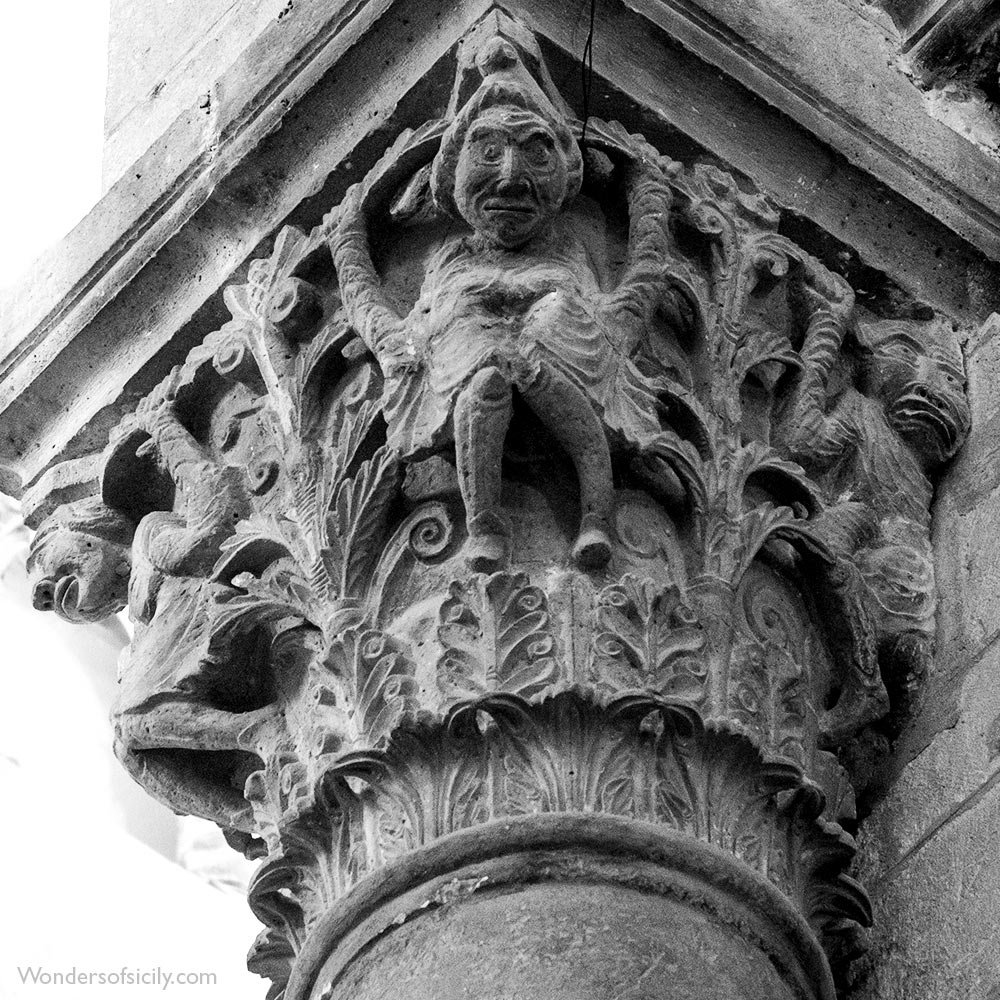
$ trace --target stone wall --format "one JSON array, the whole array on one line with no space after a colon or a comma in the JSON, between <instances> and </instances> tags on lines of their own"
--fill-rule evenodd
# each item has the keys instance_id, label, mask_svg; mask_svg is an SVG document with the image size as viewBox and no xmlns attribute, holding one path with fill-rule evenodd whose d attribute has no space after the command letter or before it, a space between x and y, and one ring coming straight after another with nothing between
<instances>
[{"instance_id":1,"label":"stone wall","mask_svg":"<svg viewBox=\"0 0 1000 1000\"><path fill-rule=\"evenodd\" d=\"M1000 862L996 846L1000 835L1000 539L996 527L1000 513L1000 464L998 452L1000 413L1000 323L995 315L966 348L974 427L966 447L939 488L934 525L940 592L938 655L920 716L901 742L898 755L918 754L892 781L891 789L862 828L863 875L875 906L874 949L856 993L861 1000L948 999L993 1000L1000 995Z\"/></svg>"}]
</instances>

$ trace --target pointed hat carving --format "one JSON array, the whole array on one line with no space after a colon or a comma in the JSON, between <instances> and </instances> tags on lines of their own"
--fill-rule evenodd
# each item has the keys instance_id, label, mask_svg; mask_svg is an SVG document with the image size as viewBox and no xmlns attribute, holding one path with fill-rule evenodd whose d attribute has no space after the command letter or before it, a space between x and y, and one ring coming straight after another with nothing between
<instances>
[{"instance_id":1,"label":"pointed hat carving","mask_svg":"<svg viewBox=\"0 0 1000 1000\"><path fill-rule=\"evenodd\" d=\"M495 12L478 25L463 42L448 112L451 121L432 166L431 185L435 201L441 209L452 215L458 214L453 197L457 161L469 126L485 108L508 105L533 112L550 124L567 159L567 198L579 192L583 170L582 157L571 128L572 116L568 106L554 86L532 33L508 16Z\"/></svg>"},{"instance_id":2,"label":"pointed hat carving","mask_svg":"<svg viewBox=\"0 0 1000 1000\"><path fill-rule=\"evenodd\" d=\"M535 35L521 23L503 12L494 11L471 29L461 42L455 79L446 116L447 120L454 121L465 107L473 101L473 96L484 84L504 82L534 97L533 104L547 108L546 117L554 117L568 122L573 120L573 114L553 82L543 59Z\"/></svg>"}]
</instances>

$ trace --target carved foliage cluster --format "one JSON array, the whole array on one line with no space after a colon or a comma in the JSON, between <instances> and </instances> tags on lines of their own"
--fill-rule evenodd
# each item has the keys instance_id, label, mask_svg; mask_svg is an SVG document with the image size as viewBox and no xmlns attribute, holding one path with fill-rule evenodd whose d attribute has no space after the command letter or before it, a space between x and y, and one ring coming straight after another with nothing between
<instances>
[{"instance_id":1,"label":"carved foliage cluster","mask_svg":"<svg viewBox=\"0 0 1000 1000\"><path fill-rule=\"evenodd\" d=\"M517 696L490 696L455 713L448 727L417 727L397 733L383 753L348 755L327 773L314 811L287 827L278 849L261 868L250 890L251 905L268 926L251 953L251 965L275 980L277 995L310 928L357 878L448 833L502 818L567 811L600 812L657 823L723 849L774 883L796 903L821 937L834 940L853 922L870 923L871 913L864 891L841 870L853 851L852 839L821 813L823 794L786 760L762 756L744 736L704 726L698 714L645 695L618 699L601 708L569 692L533 706Z\"/></svg>"}]
</instances>

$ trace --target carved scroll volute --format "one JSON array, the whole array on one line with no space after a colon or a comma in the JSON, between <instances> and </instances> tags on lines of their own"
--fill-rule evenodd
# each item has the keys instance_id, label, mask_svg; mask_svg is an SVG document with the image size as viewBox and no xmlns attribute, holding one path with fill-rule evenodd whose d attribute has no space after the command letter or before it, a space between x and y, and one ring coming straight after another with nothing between
<instances>
[{"instance_id":1,"label":"carved scroll volute","mask_svg":"<svg viewBox=\"0 0 1000 1000\"><path fill-rule=\"evenodd\" d=\"M779 232L780 212L763 193L713 166L680 164L619 124L588 119L585 141L527 29L494 12L467 39L444 115L404 132L309 236L290 228L224 297L232 315L112 433L99 496L59 509L38 533L30 563L36 607L90 621L128 606L136 628L115 717L119 754L134 776L172 807L216 819L245 850L266 857L251 903L268 925L253 962L294 1000L306 998L296 958L360 878L496 820L548 829L563 812L657 825L695 852L710 845L771 884L810 948L870 918L862 891L849 879L851 780L864 784L851 741L886 742L896 733L932 652L935 591L928 530L933 475L958 449L970 423L955 327L912 302L891 318L860 309L850 283ZM819 972L814 995L830 997L829 972Z\"/></svg>"}]
</instances>

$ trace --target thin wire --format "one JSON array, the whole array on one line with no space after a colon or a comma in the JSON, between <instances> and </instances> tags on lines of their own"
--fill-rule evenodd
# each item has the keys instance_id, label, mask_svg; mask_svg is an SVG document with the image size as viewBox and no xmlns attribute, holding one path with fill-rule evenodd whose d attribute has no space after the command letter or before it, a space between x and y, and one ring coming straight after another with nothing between
<instances>
[{"instance_id":1,"label":"thin wire","mask_svg":"<svg viewBox=\"0 0 1000 1000\"><path fill-rule=\"evenodd\" d=\"M588 36L582 53L581 62L583 97L583 115L584 119L580 142L581 147L585 144L590 111L590 101L593 77L593 43L595 27L596 0L590 0L590 11Z\"/></svg>"}]
</instances>

